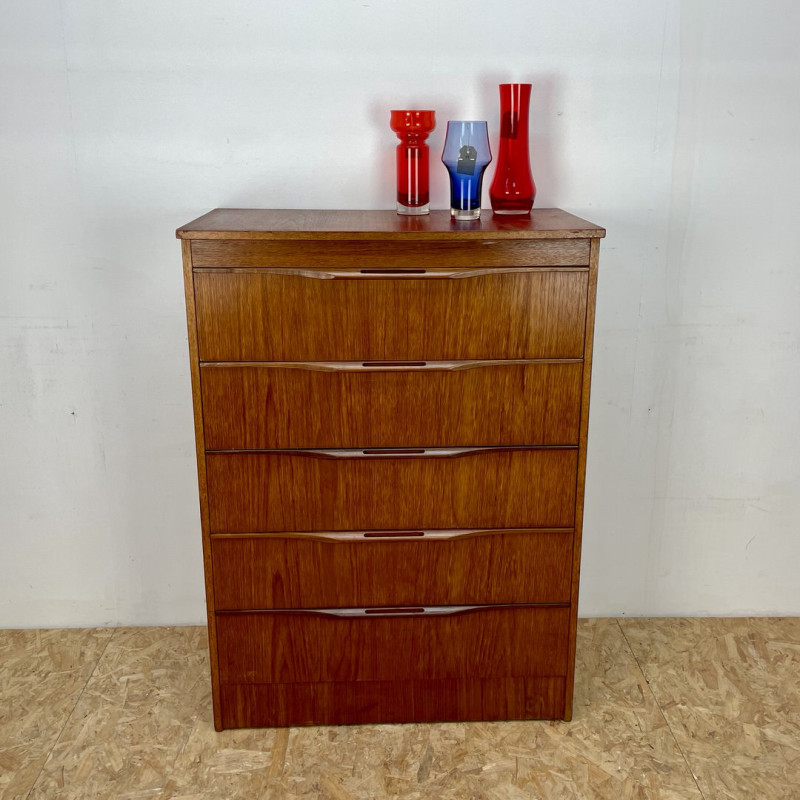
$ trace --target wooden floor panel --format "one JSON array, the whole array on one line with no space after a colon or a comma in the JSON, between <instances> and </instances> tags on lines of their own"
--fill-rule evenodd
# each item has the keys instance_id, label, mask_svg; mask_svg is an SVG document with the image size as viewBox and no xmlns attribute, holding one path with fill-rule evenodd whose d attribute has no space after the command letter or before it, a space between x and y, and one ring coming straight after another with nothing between
<instances>
[{"instance_id":1,"label":"wooden floor panel","mask_svg":"<svg viewBox=\"0 0 800 800\"><path fill-rule=\"evenodd\" d=\"M0 631L0 799L27 798L59 736L114 632L110 629L66 629L62 630L18 630Z\"/></svg>"},{"instance_id":2,"label":"wooden floor panel","mask_svg":"<svg viewBox=\"0 0 800 800\"><path fill-rule=\"evenodd\" d=\"M678 744L685 753L705 798L800 798L800 619L756 619L712 619L701 622L691 619L625 619L619 623L672 730Z\"/></svg>"},{"instance_id":3,"label":"wooden floor panel","mask_svg":"<svg viewBox=\"0 0 800 800\"><path fill-rule=\"evenodd\" d=\"M323 798L501 798L684 800L796 799L800 776L800 619L653 620L584 620L579 623L573 722L495 722L232 730L215 733L211 716L206 634L203 628L144 628L107 631L0 631L0 799L61 800L96 798L154 799Z\"/></svg>"}]
</instances>

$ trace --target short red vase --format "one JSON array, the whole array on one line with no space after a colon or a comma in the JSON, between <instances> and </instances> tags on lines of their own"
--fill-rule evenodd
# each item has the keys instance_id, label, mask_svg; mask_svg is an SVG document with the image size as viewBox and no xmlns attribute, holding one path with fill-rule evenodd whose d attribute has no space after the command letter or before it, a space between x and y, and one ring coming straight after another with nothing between
<instances>
[{"instance_id":1,"label":"short red vase","mask_svg":"<svg viewBox=\"0 0 800 800\"><path fill-rule=\"evenodd\" d=\"M536 190L531 171L529 147L529 111L531 84L500 84L500 132L496 170L489 191L491 205L494 213L504 215L522 215L530 213L534 200Z\"/></svg>"},{"instance_id":2,"label":"short red vase","mask_svg":"<svg viewBox=\"0 0 800 800\"><path fill-rule=\"evenodd\" d=\"M431 110L391 110L390 127L396 133L401 142L397 147L397 213L404 215L420 215L429 213L429 148L426 142L428 135L435 127L435 112Z\"/></svg>"}]
</instances>

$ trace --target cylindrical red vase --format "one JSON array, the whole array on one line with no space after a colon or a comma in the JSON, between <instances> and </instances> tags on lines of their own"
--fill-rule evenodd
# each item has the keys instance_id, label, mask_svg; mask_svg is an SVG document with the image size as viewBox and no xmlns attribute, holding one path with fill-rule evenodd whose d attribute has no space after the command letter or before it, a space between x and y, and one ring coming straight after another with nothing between
<instances>
[{"instance_id":1,"label":"cylindrical red vase","mask_svg":"<svg viewBox=\"0 0 800 800\"><path fill-rule=\"evenodd\" d=\"M392 129L401 141L397 148L397 213L405 215L417 215L429 213L429 148L425 140L435 126L435 112L430 110L392 110L390 124Z\"/></svg>"},{"instance_id":2,"label":"cylindrical red vase","mask_svg":"<svg viewBox=\"0 0 800 800\"><path fill-rule=\"evenodd\" d=\"M496 168L489 192L492 209L497 214L527 214L531 212L536 190L531 171L529 147L529 111L531 84L500 84L500 133Z\"/></svg>"}]
</instances>

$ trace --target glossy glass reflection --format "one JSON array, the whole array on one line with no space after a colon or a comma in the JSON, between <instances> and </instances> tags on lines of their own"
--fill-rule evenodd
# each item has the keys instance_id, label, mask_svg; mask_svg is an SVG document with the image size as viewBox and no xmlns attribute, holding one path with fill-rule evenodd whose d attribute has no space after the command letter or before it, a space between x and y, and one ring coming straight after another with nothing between
<instances>
[{"instance_id":1,"label":"glossy glass reflection","mask_svg":"<svg viewBox=\"0 0 800 800\"><path fill-rule=\"evenodd\" d=\"M435 127L435 112L431 110L392 110L390 116L390 126L400 140L396 153L397 165L397 187L396 208L398 214L409 215L429 214L429 150L426 140L429 134Z\"/></svg>"},{"instance_id":2,"label":"glossy glass reflection","mask_svg":"<svg viewBox=\"0 0 800 800\"><path fill-rule=\"evenodd\" d=\"M534 201L536 189L531 170L529 147L529 109L532 84L500 84L500 129L497 165L489 193L492 207L495 214L529 214Z\"/></svg>"},{"instance_id":3,"label":"glossy glass reflection","mask_svg":"<svg viewBox=\"0 0 800 800\"><path fill-rule=\"evenodd\" d=\"M456 219L479 219L481 210L482 182L484 171L492 159L488 136L487 122L483 121L448 121L442 161L448 169L451 189L451 216Z\"/></svg>"}]
</instances>

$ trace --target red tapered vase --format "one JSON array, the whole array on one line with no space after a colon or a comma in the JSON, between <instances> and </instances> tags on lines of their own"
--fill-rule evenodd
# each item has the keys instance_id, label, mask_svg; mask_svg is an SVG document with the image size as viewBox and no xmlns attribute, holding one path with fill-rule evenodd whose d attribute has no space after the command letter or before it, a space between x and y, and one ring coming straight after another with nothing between
<instances>
[{"instance_id":1,"label":"red tapered vase","mask_svg":"<svg viewBox=\"0 0 800 800\"><path fill-rule=\"evenodd\" d=\"M531 171L529 145L529 112L531 84L500 84L500 132L496 170L490 188L490 201L494 213L504 215L522 215L530 213L534 200L536 190Z\"/></svg>"}]
</instances>

